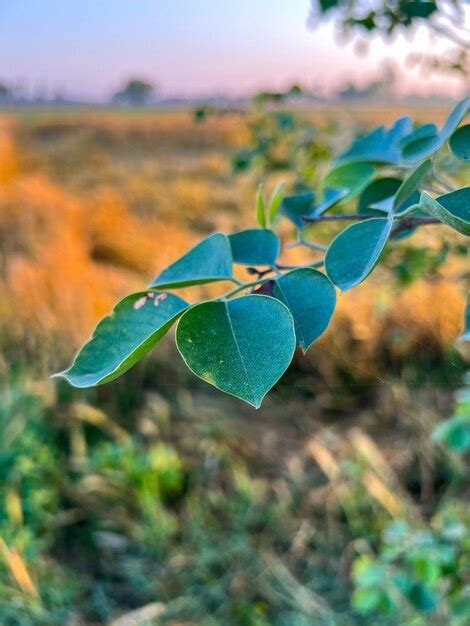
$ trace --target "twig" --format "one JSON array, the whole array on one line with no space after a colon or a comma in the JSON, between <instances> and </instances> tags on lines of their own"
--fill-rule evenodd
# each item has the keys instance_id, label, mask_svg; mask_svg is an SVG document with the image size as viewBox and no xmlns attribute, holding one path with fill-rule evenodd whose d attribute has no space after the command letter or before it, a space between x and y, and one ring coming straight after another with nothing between
<instances>
[{"instance_id":1,"label":"twig","mask_svg":"<svg viewBox=\"0 0 470 626\"><path fill-rule=\"evenodd\" d=\"M443 224L437 218L431 217L407 217L396 222L392 230L391 234L391 238L395 237L399 234L416 226L428 225L435 224Z\"/></svg>"},{"instance_id":2,"label":"twig","mask_svg":"<svg viewBox=\"0 0 470 626\"><path fill-rule=\"evenodd\" d=\"M300 240L285 245L285 249L291 249L297 247L304 246L313 251L325 252L327 248L326 246L312 242L302 239L298 239Z\"/></svg>"},{"instance_id":3,"label":"twig","mask_svg":"<svg viewBox=\"0 0 470 626\"><path fill-rule=\"evenodd\" d=\"M270 272L275 272L279 274L281 270L286 270L310 268L315 268L323 265L325 259L320 259L320 260L303 265L293 265L277 264L268 270L262 272L263 276L253 281L238 284L238 286L221 295L219 299L224 300L238 293L243 290L263 284L268 280L264 275Z\"/></svg>"},{"instance_id":4,"label":"twig","mask_svg":"<svg viewBox=\"0 0 470 626\"><path fill-rule=\"evenodd\" d=\"M317 251L324 252L327 250L327 246L303 240L299 243L313 251Z\"/></svg>"},{"instance_id":5,"label":"twig","mask_svg":"<svg viewBox=\"0 0 470 626\"><path fill-rule=\"evenodd\" d=\"M256 275L260 278L264 276L269 273L273 272L275 270L274 269L270 267L264 270L260 270L255 267L251 266L250 266L246 268L247 273L251 275Z\"/></svg>"},{"instance_id":6,"label":"twig","mask_svg":"<svg viewBox=\"0 0 470 626\"><path fill-rule=\"evenodd\" d=\"M265 283L267 279L261 278L250 282L244 283L222 295L218 298L223 300L228 298L245 289L259 285Z\"/></svg>"},{"instance_id":7,"label":"twig","mask_svg":"<svg viewBox=\"0 0 470 626\"><path fill-rule=\"evenodd\" d=\"M276 267L277 268L281 270L302 269L307 268L314 268L319 267L324 264L324 260L323 258L316 261L302 265L295 265L277 264Z\"/></svg>"},{"instance_id":8,"label":"twig","mask_svg":"<svg viewBox=\"0 0 470 626\"><path fill-rule=\"evenodd\" d=\"M412 227L417 226L433 224L442 224L437 218L431 217L406 217L406 218L398 220L394 226L392 232L392 236L397 234ZM304 220L310 222L330 221L343 220L354 220L359 221L369 219L375 216L366 214L337 214L337 215L310 217L303 217Z\"/></svg>"},{"instance_id":9,"label":"twig","mask_svg":"<svg viewBox=\"0 0 470 626\"><path fill-rule=\"evenodd\" d=\"M326 221L349 220L355 221L356 220L363 220L372 218L375 216L372 214L362 214L358 213L356 214L341 214L312 216L302 216L301 218L304 222L309 223L319 222Z\"/></svg>"}]
</instances>

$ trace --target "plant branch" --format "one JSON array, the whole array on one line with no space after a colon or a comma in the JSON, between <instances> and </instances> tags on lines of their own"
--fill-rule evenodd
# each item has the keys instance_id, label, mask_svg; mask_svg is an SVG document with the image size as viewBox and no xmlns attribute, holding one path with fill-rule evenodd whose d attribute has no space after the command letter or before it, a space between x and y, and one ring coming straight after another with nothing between
<instances>
[{"instance_id":1,"label":"plant branch","mask_svg":"<svg viewBox=\"0 0 470 626\"><path fill-rule=\"evenodd\" d=\"M238 293L243 290L251 288L263 284L270 279L265 277L265 274L272 272L280 273L280 270L286 270L310 268L315 268L324 264L324 258L319 260L305 265L292 265L278 264L267 270L261 272L262 276L256 280L243 283L240 282L236 287L221 295L218 299L226 299ZM257 268L249 268L254 270Z\"/></svg>"},{"instance_id":2,"label":"plant branch","mask_svg":"<svg viewBox=\"0 0 470 626\"><path fill-rule=\"evenodd\" d=\"M428 225L435 224L442 224L442 222L436 218L432 217L407 217L396 222L392 230L390 237L395 238L399 234L416 226Z\"/></svg>"},{"instance_id":3,"label":"plant branch","mask_svg":"<svg viewBox=\"0 0 470 626\"><path fill-rule=\"evenodd\" d=\"M245 289L259 285L264 283L269 279L261 278L256 280L244 283L225 293L221 295L218 299L226 299Z\"/></svg>"},{"instance_id":4,"label":"plant branch","mask_svg":"<svg viewBox=\"0 0 470 626\"><path fill-rule=\"evenodd\" d=\"M314 268L319 267L324 264L324 260L323 258L319 260L314 262L302 265L292 265L278 264L277 263L276 268L282 270L300 269L309 268Z\"/></svg>"},{"instance_id":5,"label":"plant branch","mask_svg":"<svg viewBox=\"0 0 470 626\"><path fill-rule=\"evenodd\" d=\"M253 266L250 266L246 268L247 273L251 275L255 275L261 278L267 274L272 272L276 270L275 269L271 267L268 268L264 270L260 270Z\"/></svg>"},{"instance_id":6,"label":"plant branch","mask_svg":"<svg viewBox=\"0 0 470 626\"><path fill-rule=\"evenodd\" d=\"M285 246L286 248L291 249L297 247L303 246L313 251L317 251L324 252L326 251L327 247L313 242L308 241L302 238Z\"/></svg>"},{"instance_id":7,"label":"plant branch","mask_svg":"<svg viewBox=\"0 0 470 626\"><path fill-rule=\"evenodd\" d=\"M348 220L352 221L369 219L375 216L372 214L362 214L359 213L355 214L341 214L312 216L302 216L302 220L307 223L323 222L327 221Z\"/></svg>"},{"instance_id":8,"label":"plant branch","mask_svg":"<svg viewBox=\"0 0 470 626\"><path fill-rule=\"evenodd\" d=\"M423 217L407 217L396 221L391 234L392 237L412 227L417 226L433 224L442 224L439 220L433 217ZM352 220L359 221L369 219L375 216L366 214L337 214L337 215L310 217L304 217L305 221L312 222L328 221L347 220Z\"/></svg>"}]
</instances>

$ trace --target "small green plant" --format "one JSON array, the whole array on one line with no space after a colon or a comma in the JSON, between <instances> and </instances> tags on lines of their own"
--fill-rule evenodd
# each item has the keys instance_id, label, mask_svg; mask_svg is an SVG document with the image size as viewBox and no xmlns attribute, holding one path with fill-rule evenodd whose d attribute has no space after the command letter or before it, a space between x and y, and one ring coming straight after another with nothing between
<instances>
[{"instance_id":1,"label":"small green plant","mask_svg":"<svg viewBox=\"0 0 470 626\"><path fill-rule=\"evenodd\" d=\"M389 130L382 126L357 139L337 159L320 189L284 197L281 189L275 190L268 203L260 188L256 200L257 227L228 235L220 233L211 234L160 273L145 291L129 295L117 304L112 314L100 322L89 342L81 349L70 368L59 374L75 387L95 386L117 378L145 355L177 321L176 344L186 364L199 377L223 391L258 407L265 395L284 373L292 359L297 345L305 352L327 328L336 306L336 288L343 292L358 285L371 273L387 245L410 235L422 226L444 224L464 235L470 235L470 187L451 187L447 173L441 173L442 158L436 154L447 142L455 158L451 161L453 170L468 160L468 126L457 127L469 112L470 102L468 97L455 107L440 131L433 123L414 127L409 117L399 118ZM295 245L307 247L316 257L305 265L286 265L280 262L281 240L275 229L281 215L287 218L296 228ZM190 304L172 292L183 287L212 283L229 280L234 287L213 300ZM315 223L352 221L326 247L312 242L309 237ZM233 265L245 265L252 280L240 281L234 274ZM343 208L354 204L356 210L346 214Z\"/></svg>"},{"instance_id":2,"label":"small green plant","mask_svg":"<svg viewBox=\"0 0 470 626\"><path fill-rule=\"evenodd\" d=\"M355 559L352 569L352 577L356 587L352 597L352 604L359 613L365 614L369 613L399 615L401 624L414 617L426 616L422 621L412 622L419 624L443 624L462 625L466 623L470 599L470 588L465 583L466 553L469 538L462 515L455 511L445 511L428 526L421 528L413 528L403 520L392 521L383 532L377 554L363 553Z\"/></svg>"},{"instance_id":3,"label":"small green plant","mask_svg":"<svg viewBox=\"0 0 470 626\"><path fill-rule=\"evenodd\" d=\"M460 453L467 453L470 449L470 386L468 385L458 392L456 399L456 404L453 415L448 419L438 424L432 433L432 437L434 441L441 443L451 450Z\"/></svg>"}]
</instances>

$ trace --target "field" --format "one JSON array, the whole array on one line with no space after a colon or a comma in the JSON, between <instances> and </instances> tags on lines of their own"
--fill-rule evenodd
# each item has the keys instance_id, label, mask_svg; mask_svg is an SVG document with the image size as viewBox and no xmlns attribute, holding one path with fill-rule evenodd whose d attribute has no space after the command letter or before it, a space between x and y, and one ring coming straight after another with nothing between
<instances>
[{"instance_id":1,"label":"field","mask_svg":"<svg viewBox=\"0 0 470 626\"><path fill-rule=\"evenodd\" d=\"M457 393L465 384L465 354L454 342L461 331L464 294L455 277L466 265L461 255L451 254L437 263L443 239L451 249L464 245L464 237L425 230L396 245L410 262L402 268L392 253L366 284L342 296L332 326L321 340L296 361L257 412L207 387L183 368L170 336L142 363L117 382L84 393L48 379L50 374L65 366L97 322L124 294L141 289L166 265L208 232L238 229L253 224L253 199L260 173L232 171L233 155L250 141L249 116L235 112L196 123L191 111L39 110L4 113L0 119L0 478L0 624L17 625L157 624L262 626L463 624L446 599L450 588L469 586L462 549L470 540L464 532L452 544L447 570L432 556L447 541L446 524L462 527L468 519L462 458L430 438L437 424L455 412ZM412 565L401 555L396 571L412 570L435 593L436 606L427 597L407 604L383 593L371 614L363 613L360 572L387 545L386 532L401 523L403 544L428 537ZM297 111L319 128L313 177L326 170L330 153L347 144L353 133L377 123L389 123L410 108L357 106L353 109ZM441 123L447 108L422 107L413 112L416 119ZM290 174L270 170L264 177L268 190ZM212 286L184 290L188 299L225 288ZM284 260L297 260L302 253L292 248ZM321 238L335 227L322 226Z\"/></svg>"}]
</instances>

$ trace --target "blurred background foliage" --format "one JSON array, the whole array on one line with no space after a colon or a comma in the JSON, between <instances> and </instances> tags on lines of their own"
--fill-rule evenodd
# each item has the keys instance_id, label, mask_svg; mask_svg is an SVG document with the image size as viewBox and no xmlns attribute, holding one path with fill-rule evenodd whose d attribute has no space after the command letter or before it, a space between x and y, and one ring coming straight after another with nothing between
<instances>
[{"instance_id":1,"label":"blurred background foliage","mask_svg":"<svg viewBox=\"0 0 470 626\"><path fill-rule=\"evenodd\" d=\"M467 624L469 610L468 470L464 462L469 445L470 410L465 380L465 345L454 342L462 329L464 294L458 278L467 267L465 240L457 234L429 229L395 245L367 283L342 297L331 328L306 356L300 355L258 412L201 384L181 367L169 340L118 382L83 392L48 380L120 296L138 289L204 233L251 226L254 189L261 179L269 191L282 180L290 190L312 188L327 170L330 156L346 146L354 134L408 112L418 121L442 123L447 109L356 106L334 110L296 106L297 89L287 103L273 94L260 94L249 111L81 111L41 110L3 116L0 121L0 340L0 623L7 625L163 624L261 626ZM315 241L326 241L336 225L315 225ZM299 261L305 252L296 247L286 252L286 260ZM451 155L443 154L460 177Z\"/></svg>"}]
</instances>

